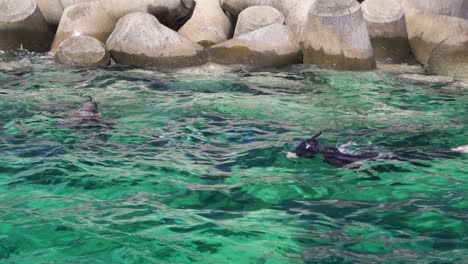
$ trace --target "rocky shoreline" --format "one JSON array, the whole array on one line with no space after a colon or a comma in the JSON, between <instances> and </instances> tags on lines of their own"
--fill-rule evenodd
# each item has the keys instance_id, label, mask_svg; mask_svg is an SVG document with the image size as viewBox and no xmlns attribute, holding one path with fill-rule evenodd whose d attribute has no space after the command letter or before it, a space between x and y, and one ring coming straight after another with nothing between
<instances>
[{"instance_id":1,"label":"rocky shoreline","mask_svg":"<svg viewBox=\"0 0 468 264\"><path fill-rule=\"evenodd\" d=\"M110 64L112 59L115 63L139 66L172 67L196 66L211 62L222 64L243 64L257 66L272 66L303 63L329 69L366 71L375 69L376 62L403 63L415 60L433 73L458 78L468 78L468 0L368 0L364 1L344 0L135 0L0 0L0 50L14 50L22 48L36 52L50 52L58 63L74 66L104 66Z\"/></svg>"}]
</instances>

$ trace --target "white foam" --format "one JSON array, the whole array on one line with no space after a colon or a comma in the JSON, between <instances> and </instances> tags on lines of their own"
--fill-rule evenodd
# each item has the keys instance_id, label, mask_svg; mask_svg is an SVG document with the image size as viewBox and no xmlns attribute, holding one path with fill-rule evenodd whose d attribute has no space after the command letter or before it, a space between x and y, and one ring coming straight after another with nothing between
<instances>
[{"instance_id":1,"label":"white foam","mask_svg":"<svg viewBox=\"0 0 468 264\"><path fill-rule=\"evenodd\" d=\"M357 143L353 141L349 141L348 143L343 144L339 146L338 145L338 150L343 153L350 154L356 154L358 153L354 150L351 149L353 148L351 147L359 145Z\"/></svg>"},{"instance_id":2,"label":"white foam","mask_svg":"<svg viewBox=\"0 0 468 264\"><path fill-rule=\"evenodd\" d=\"M468 153L468 145L464 145L454 148L451 149L452 151L464 153Z\"/></svg>"}]
</instances>

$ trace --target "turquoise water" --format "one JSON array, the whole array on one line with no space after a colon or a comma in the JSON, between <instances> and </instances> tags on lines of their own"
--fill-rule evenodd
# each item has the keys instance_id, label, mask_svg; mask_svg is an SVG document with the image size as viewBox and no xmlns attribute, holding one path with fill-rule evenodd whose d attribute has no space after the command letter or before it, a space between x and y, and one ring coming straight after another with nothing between
<instances>
[{"instance_id":1,"label":"turquoise water","mask_svg":"<svg viewBox=\"0 0 468 264\"><path fill-rule=\"evenodd\" d=\"M273 69L248 69L210 65L188 69L156 71L117 66L99 69L72 68L55 65L49 57L25 53L2 53L0 59L0 263L464 263L468 257L468 212L467 155L449 150L468 143L468 82L422 76L414 68L356 73L326 71L310 66L295 66ZM322 141L347 151L375 150L387 157L404 154L416 157L408 160L382 159L362 162L346 168L337 168L325 163L321 157L291 160L285 157L286 152L319 130L323 131ZM117 123L114 127L77 128L60 126L67 114L80 106L87 96L93 96L99 104L102 117Z\"/></svg>"}]
</instances>

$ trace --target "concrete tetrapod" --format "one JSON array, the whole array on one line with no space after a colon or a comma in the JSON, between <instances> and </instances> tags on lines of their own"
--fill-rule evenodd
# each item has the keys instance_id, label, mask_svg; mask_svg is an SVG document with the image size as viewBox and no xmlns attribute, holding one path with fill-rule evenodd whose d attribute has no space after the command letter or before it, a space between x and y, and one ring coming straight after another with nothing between
<instances>
[{"instance_id":1,"label":"concrete tetrapod","mask_svg":"<svg viewBox=\"0 0 468 264\"><path fill-rule=\"evenodd\" d=\"M117 20L128 14L136 12L147 12L157 17L159 22L173 29L178 29L185 20L186 17L191 15L195 6L194 0L131 0L133 1L125 0L100 0L101 4L106 12L112 17Z\"/></svg>"},{"instance_id":2,"label":"concrete tetrapod","mask_svg":"<svg viewBox=\"0 0 468 264\"><path fill-rule=\"evenodd\" d=\"M244 10L239 14L234 34L234 37L250 32L269 25L278 23L279 24L283 24L285 19L283 14L276 9L272 7L268 6L252 6Z\"/></svg>"},{"instance_id":3,"label":"concrete tetrapod","mask_svg":"<svg viewBox=\"0 0 468 264\"><path fill-rule=\"evenodd\" d=\"M242 35L235 38L211 47L207 50L210 61L221 64L244 64L256 66L273 66L300 63L301 59L301 51L300 46L294 35L287 26L280 24L273 24Z\"/></svg>"},{"instance_id":4,"label":"concrete tetrapod","mask_svg":"<svg viewBox=\"0 0 468 264\"><path fill-rule=\"evenodd\" d=\"M468 35L460 35L451 37L443 41L432 50L430 58L428 62L429 68L432 72L441 75L448 76L456 78L468 78Z\"/></svg>"},{"instance_id":5,"label":"concrete tetrapod","mask_svg":"<svg viewBox=\"0 0 468 264\"><path fill-rule=\"evenodd\" d=\"M36 0L37 4L39 7L48 25L53 26L58 26L61 16L63 12L63 8L61 3L60 0Z\"/></svg>"},{"instance_id":6,"label":"concrete tetrapod","mask_svg":"<svg viewBox=\"0 0 468 264\"><path fill-rule=\"evenodd\" d=\"M91 36L104 43L112 32L115 26L115 19L106 12L100 2L85 2L72 5L65 9L60 22L51 50L53 54L62 42L72 36Z\"/></svg>"},{"instance_id":7,"label":"concrete tetrapod","mask_svg":"<svg viewBox=\"0 0 468 264\"><path fill-rule=\"evenodd\" d=\"M413 55L417 61L425 65L427 65L432 52L435 47L445 40L457 36L468 36L468 20L451 16L432 15L430 16L419 15L415 16L411 16L407 18L408 24L408 30L410 41L411 50Z\"/></svg>"},{"instance_id":8,"label":"concrete tetrapod","mask_svg":"<svg viewBox=\"0 0 468 264\"><path fill-rule=\"evenodd\" d=\"M303 40L303 31L307 18L308 11L310 7L316 0L220 0L223 9L232 14L237 16L244 10L250 7L255 6L270 6L276 9L282 13L285 17L285 23L296 36L296 37L301 43Z\"/></svg>"},{"instance_id":9,"label":"concrete tetrapod","mask_svg":"<svg viewBox=\"0 0 468 264\"><path fill-rule=\"evenodd\" d=\"M401 0L406 16L408 36L412 52L416 60L421 63L427 65L433 48L442 41L452 36L468 34L467 24L464 18L468 18L468 0L452 0L448 1L432 0Z\"/></svg>"},{"instance_id":10,"label":"concrete tetrapod","mask_svg":"<svg viewBox=\"0 0 468 264\"><path fill-rule=\"evenodd\" d=\"M36 0L23 0L19 1L15 0L0 0L0 50L15 50L21 48L37 52L45 52L49 50L53 38L53 34L50 30L42 14L35 1Z\"/></svg>"},{"instance_id":11,"label":"concrete tetrapod","mask_svg":"<svg viewBox=\"0 0 468 264\"><path fill-rule=\"evenodd\" d=\"M231 22L219 5L219 1L207 0L198 0L192 17L182 26L178 32L180 34L205 47L213 45L226 40L231 36L233 27Z\"/></svg>"},{"instance_id":12,"label":"concrete tetrapod","mask_svg":"<svg viewBox=\"0 0 468 264\"><path fill-rule=\"evenodd\" d=\"M104 43L112 32L118 20L125 15L136 12L148 12L160 18L167 25L171 25L176 28L186 16L190 14L191 10L194 6L193 0L142 0L138 1L116 0L62 0L62 5L67 6L65 9L57 31L51 51L54 52L63 40L75 35L82 35L91 36Z\"/></svg>"},{"instance_id":13,"label":"concrete tetrapod","mask_svg":"<svg viewBox=\"0 0 468 264\"><path fill-rule=\"evenodd\" d=\"M394 63L400 63L409 59L409 44L406 25L405 15L401 4L396 0L366 0L361 5L363 13L367 26L374 53L374 57L378 60L388 61Z\"/></svg>"},{"instance_id":14,"label":"concrete tetrapod","mask_svg":"<svg viewBox=\"0 0 468 264\"><path fill-rule=\"evenodd\" d=\"M107 41L106 45L111 54L112 58L118 63L139 66L174 67L178 67L193 66L202 64L206 61L203 52L203 47L180 35L178 33L163 25L153 16L147 13L137 12L128 15L120 19L114 31Z\"/></svg>"},{"instance_id":15,"label":"concrete tetrapod","mask_svg":"<svg viewBox=\"0 0 468 264\"><path fill-rule=\"evenodd\" d=\"M315 64L321 67L340 70L370 70L375 68L376 66L366 24L363 17L359 3L353 0L317 0L311 7L309 11L307 23L304 32L304 41L303 45L304 59L304 64Z\"/></svg>"},{"instance_id":16,"label":"concrete tetrapod","mask_svg":"<svg viewBox=\"0 0 468 264\"><path fill-rule=\"evenodd\" d=\"M56 62L62 64L73 66L104 66L110 64L110 55L105 46L105 45L98 40L92 37L86 36L73 36L69 38L62 42L54 56Z\"/></svg>"}]
</instances>

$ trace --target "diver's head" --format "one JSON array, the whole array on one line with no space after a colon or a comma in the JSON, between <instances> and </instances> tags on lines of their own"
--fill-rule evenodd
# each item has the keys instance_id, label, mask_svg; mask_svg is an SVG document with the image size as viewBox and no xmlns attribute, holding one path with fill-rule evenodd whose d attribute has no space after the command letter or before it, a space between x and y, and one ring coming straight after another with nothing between
<instances>
[{"instance_id":1,"label":"diver's head","mask_svg":"<svg viewBox=\"0 0 468 264\"><path fill-rule=\"evenodd\" d=\"M84 112L92 113L94 114L98 114L98 107L96 101L91 97L89 97L87 101L86 100L80 110Z\"/></svg>"},{"instance_id":2,"label":"diver's head","mask_svg":"<svg viewBox=\"0 0 468 264\"><path fill-rule=\"evenodd\" d=\"M311 157L318 153L320 149L320 142L316 139L321 135L321 131L314 136L301 142L296 148L294 151L288 153L287 157L290 158L307 157Z\"/></svg>"}]
</instances>

